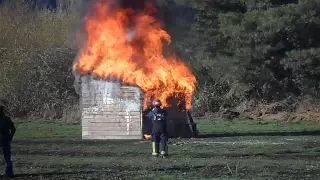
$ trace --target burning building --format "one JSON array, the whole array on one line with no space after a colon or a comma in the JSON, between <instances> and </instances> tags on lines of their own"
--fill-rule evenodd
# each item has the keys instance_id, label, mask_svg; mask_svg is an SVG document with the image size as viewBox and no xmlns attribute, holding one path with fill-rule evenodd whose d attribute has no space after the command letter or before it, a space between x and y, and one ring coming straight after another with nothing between
<instances>
[{"instance_id":1,"label":"burning building","mask_svg":"<svg viewBox=\"0 0 320 180\"><path fill-rule=\"evenodd\" d=\"M112 82L99 79L95 79L89 76L83 76L81 79L81 92L82 126L82 135L83 139L138 139L145 138L145 135L151 134L152 123L145 115L149 109L144 110L143 105L143 93L139 87L131 86L124 86L117 82ZM168 132L170 137L194 137L196 134L196 127L190 114L176 106L164 108L169 112L168 122Z\"/></svg>"},{"instance_id":2,"label":"burning building","mask_svg":"<svg viewBox=\"0 0 320 180\"><path fill-rule=\"evenodd\" d=\"M150 0L130 0L118 2L119 1L98 1L94 3L84 20L85 34L78 34L78 37L86 36L84 45L80 49L72 69L81 77L81 99L83 110L83 138L98 139L124 139L141 138L144 133L148 131L146 120L144 114L149 107L148 102L153 99L160 99L169 112L169 132L186 132L195 130L189 111L191 107L192 96L195 90L196 79L188 66L180 59L173 54L164 55L164 43L170 44L171 40L169 34L163 29L161 24L155 17L156 10ZM169 133L173 136L187 136L174 133ZM177 104L182 100L183 104Z\"/></svg>"}]
</instances>

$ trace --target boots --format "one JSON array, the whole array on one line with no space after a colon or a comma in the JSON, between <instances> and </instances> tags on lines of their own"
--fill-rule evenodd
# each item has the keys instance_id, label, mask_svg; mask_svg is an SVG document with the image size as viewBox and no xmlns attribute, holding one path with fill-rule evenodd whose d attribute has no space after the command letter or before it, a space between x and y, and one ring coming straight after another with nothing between
<instances>
[{"instance_id":1,"label":"boots","mask_svg":"<svg viewBox=\"0 0 320 180\"><path fill-rule=\"evenodd\" d=\"M8 166L10 167L6 167L6 168L4 176L6 178L14 178L14 174L12 168L13 167Z\"/></svg>"},{"instance_id":2,"label":"boots","mask_svg":"<svg viewBox=\"0 0 320 180\"><path fill-rule=\"evenodd\" d=\"M152 142L152 156L157 157L158 157L159 147L157 143L156 142Z\"/></svg>"}]
</instances>

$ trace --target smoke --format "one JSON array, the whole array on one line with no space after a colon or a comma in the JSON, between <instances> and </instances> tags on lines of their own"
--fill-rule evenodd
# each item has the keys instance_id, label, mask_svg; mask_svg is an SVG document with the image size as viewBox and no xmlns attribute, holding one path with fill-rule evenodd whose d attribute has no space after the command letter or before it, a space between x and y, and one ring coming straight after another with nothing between
<instances>
[{"instance_id":1,"label":"smoke","mask_svg":"<svg viewBox=\"0 0 320 180\"><path fill-rule=\"evenodd\" d=\"M136 30L132 29L130 30L129 30L126 37L126 41L129 43L133 41L135 35L135 31Z\"/></svg>"},{"instance_id":2,"label":"smoke","mask_svg":"<svg viewBox=\"0 0 320 180\"><path fill-rule=\"evenodd\" d=\"M84 0L80 1L77 1L76 6L77 4L77 16L74 23L74 27L72 33L72 41L73 48L77 50L78 52L74 60L74 65L81 55L80 52L86 47L87 35L85 28L85 22L84 20L90 11L90 9L94 3L98 1L99 0L92 0L94 1L88 0ZM74 86L75 92L79 95L81 95L81 85L83 80L82 77L87 75L84 75L78 72L73 69L72 72L74 76L74 83L73 88ZM88 77L84 77L86 82Z\"/></svg>"}]
</instances>

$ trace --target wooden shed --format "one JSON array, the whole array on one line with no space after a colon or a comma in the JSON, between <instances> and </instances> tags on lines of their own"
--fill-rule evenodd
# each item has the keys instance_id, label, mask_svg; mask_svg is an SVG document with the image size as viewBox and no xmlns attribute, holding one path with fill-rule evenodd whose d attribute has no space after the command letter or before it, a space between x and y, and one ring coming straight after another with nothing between
<instances>
[{"instance_id":1,"label":"wooden shed","mask_svg":"<svg viewBox=\"0 0 320 180\"><path fill-rule=\"evenodd\" d=\"M147 112L143 112L143 93L139 87L129 86L124 86L119 83L92 78L91 76L82 76L80 81L81 89L81 98L82 120L82 139L142 139L144 134L150 134L150 124L148 119L144 116ZM192 137L196 135L196 129L190 114L180 111L173 107L166 109L169 113L169 121L168 125L169 135L172 137Z\"/></svg>"}]
</instances>

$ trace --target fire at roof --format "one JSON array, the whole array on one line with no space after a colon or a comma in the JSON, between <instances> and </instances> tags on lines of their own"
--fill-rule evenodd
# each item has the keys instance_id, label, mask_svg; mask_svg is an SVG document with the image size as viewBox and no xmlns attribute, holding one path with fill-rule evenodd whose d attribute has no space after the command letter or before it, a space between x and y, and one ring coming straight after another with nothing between
<instances>
[{"instance_id":1,"label":"fire at roof","mask_svg":"<svg viewBox=\"0 0 320 180\"><path fill-rule=\"evenodd\" d=\"M80 49L72 69L80 75L91 74L102 79L115 79L120 80L125 84L138 86L144 91L144 108L147 109L149 100L157 98L162 101L164 107L170 106L167 100L169 97L176 96L183 99L185 107L188 111L191 107L192 97L196 87L196 77L182 59L173 54L167 55L164 49L165 45L170 45L171 41L171 37L164 29L161 23L156 17L157 10L150 0L104 1L100 0L95 2L91 7L84 19L85 31L86 39L85 46Z\"/></svg>"}]
</instances>

